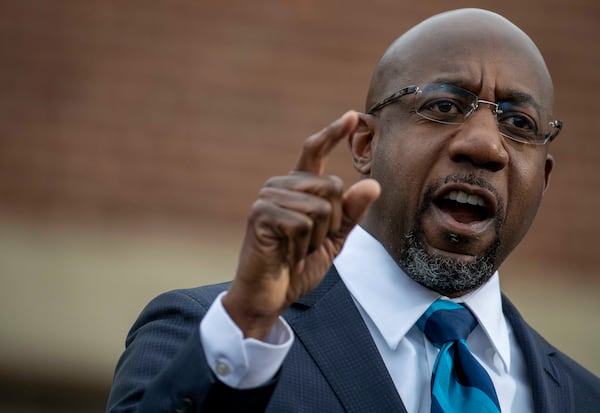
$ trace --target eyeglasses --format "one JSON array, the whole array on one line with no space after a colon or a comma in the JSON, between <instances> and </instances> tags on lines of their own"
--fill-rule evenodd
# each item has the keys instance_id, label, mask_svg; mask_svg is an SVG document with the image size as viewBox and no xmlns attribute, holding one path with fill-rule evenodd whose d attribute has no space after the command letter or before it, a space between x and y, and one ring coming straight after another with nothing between
<instances>
[{"instance_id":1,"label":"eyeglasses","mask_svg":"<svg viewBox=\"0 0 600 413\"><path fill-rule=\"evenodd\" d=\"M372 115L386 106L396 102L405 95L415 94L414 108L417 114L424 118L434 122L445 124L463 124L483 103L489 106L495 118L501 135L518 142L527 144L542 145L554 140L562 129L563 123L559 120L555 120L545 123L540 120L534 105L526 103L526 99L517 99L513 101L502 101L498 103L480 99L476 94L453 85L438 83L432 83L422 86L411 86L403 88L385 99L373 105L367 112Z\"/></svg>"}]
</instances>

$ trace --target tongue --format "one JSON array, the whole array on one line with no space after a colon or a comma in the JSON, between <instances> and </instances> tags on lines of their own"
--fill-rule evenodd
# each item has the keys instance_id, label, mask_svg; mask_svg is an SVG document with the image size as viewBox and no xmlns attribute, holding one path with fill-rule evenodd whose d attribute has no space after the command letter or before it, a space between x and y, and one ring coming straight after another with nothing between
<instances>
[{"instance_id":1,"label":"tongue","mask_svg":"<svg viewBox=\"0 0 600 413\"><path fill-rule=\"evenodd\" d=\"M444 202L438 206L442 211L450 215L455 221L466 224L482 221L486 219L485 212L484 208L476 206L454 202Z\"/></svg>"}]
</instances>

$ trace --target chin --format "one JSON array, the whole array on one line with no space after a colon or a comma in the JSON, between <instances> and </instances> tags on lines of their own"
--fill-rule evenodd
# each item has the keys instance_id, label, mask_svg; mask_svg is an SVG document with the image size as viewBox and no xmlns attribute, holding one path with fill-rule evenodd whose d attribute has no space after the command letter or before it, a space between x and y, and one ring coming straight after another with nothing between
<instances>
[{"instance_id":1,"label":"chin","mask_svg":"<svg viewBox=\"0 0 600 413\"><path fill-rule=\"evenodd\" d=\"M413 231L406 238L405 247L399 259L399 264L410 278L427 288L447 296L455 296L462 295L479 287L489 280L497 269L497 255L500 244L498 238L478 256L459 248L453 248L449 250L436 248L427 248L420 233Z\"/></svg>"}]
</instances>

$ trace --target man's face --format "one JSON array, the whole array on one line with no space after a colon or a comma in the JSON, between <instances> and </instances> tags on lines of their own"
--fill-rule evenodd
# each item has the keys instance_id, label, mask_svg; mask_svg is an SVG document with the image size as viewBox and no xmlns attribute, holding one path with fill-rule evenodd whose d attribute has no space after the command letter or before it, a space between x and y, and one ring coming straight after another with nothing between
<instances>
[{"instance_id":1,"label":"man's face","mask_svg":"<svg viewBox=\"0 0 600 413\"><path fill-rule=\"evenodd\" d=\"M484 104L461 125L448 125L431 122L415 113L414 98L407 96L377 112L373 123L372 158L369 175L381 183L382 195L371 208L364 222L365 227L379 240L412 278L432 289L447 295L459 295L475 288L487 280L523 237L532 223L547 184L552 165L546 146L526 145L501 136L489 105ZM509 43L486 40L484 35L481 42L461 37L422 45L410 53L411 68L403 68L397 78L388 80L381 95L390 94L405 86L441 82L458 86L477 94L480 99L493 102L509 100L526 94L549 115L551 109L552 89L549 78L540 75L543 71L538 58L526 47Z\"/></svg>"}]
</instances>

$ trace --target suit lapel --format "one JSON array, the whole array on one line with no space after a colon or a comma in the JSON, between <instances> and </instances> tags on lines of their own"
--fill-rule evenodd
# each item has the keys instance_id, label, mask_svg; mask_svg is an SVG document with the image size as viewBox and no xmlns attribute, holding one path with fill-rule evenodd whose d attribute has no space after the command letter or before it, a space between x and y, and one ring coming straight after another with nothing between
<instances>
[{"instance_id":1,"label":"suit lapel","mask_svg":"<svg viewBox=\"0 0 600 413\"><path fill-rule=\"evenodd\" d=\"M285 317L300 341L314 360L346 410L350 412L378 411L407 413L386 367L356 306L333 266L318 287L299 301L286 313ZM554 362L555 349L530 327L525 322L511 302L503 295L504 313L511 326L524 357L531 387L535 413L561 413L569 410L572 404L570 383Z\"/></svg>"},{"instance_id":2,"label":"suit lapel","mask_svg":"<svg viewBox=\"0 0 600 413\"><path fill-rule=\"evenodd\" d=\"M407 413L390 376L365 324L348 291L333 266L320 285L291 309L285 317L293 329L297 338L304 346L316 363L343 405L347 412L390 412Z\"/></svg>"},{"instance_id":3,"label":"suit lapel","mask_svg":"<svg viewBox=\"0 0 600 413\"><path fill-rule=\"evenodd\" d=\"M503 305L504 313L512 327L526 362L528 375L530 380L535 413L558 413L570 411L571 401L571 395L570 382L562 376L562 371L554 364L554 356L557 351L529 326L525 322L511 302L503 295Z\"/></svg>"}]
</instances>

